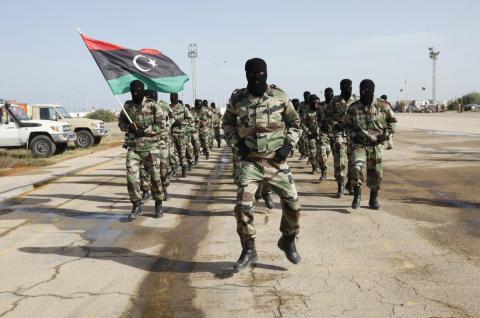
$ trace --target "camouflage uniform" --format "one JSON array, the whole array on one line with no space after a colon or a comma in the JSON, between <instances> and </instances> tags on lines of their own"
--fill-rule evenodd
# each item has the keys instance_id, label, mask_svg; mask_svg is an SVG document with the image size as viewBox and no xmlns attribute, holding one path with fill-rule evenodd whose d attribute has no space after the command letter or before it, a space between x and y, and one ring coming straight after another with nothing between
<instances>
[{"instance_id":1,"label":"camouflage uniform","mask_svg":"<svg viewBox=\"0 0 480 318\"><path fill-rule=\"evenodd\" d=\"M326 110L328 105L325 101L321 102L317 111L317 122L319 129L319 135L317 141L317 153L319 165L321 170L326 170L328 166L328 158L331 152L330 139L328 128L326 131L321 130L322 126L325 122L326 116Z\"/></svg>"},{"instance_id":2,"label":"camouflage uniform","mask_svg":"<svg viewBox=\"0 0 480 318\"><path fill-rule=\"evenodd\" d=\"M191 139L190 137L191 150L190 150L192 153L197 159L200 154L201 145L200 140L198 125L198 117L196 112L192 110L192 119L190 122L190 131Z\"/></svg>"},{"instance_id":3,"label":"camouflage uniform","mask_svg":"<svg viewBox=\"0 0 480 318\"><path fill-rule=\"evenodd\" d=\"M175 105L170 104L174 121L171 129L172 137L177 152L178 158L180 165L184 166L187 164L187 160L190 161L191 157L187 157L186 150L188 139L187 133L189 121L192 121L192 116L189 110L182 104L178 103Z\"/></svg>"},{"instance_id":4,"label":"camouflage uniform","mask_svg":"<svg viewBox=\"0 0 480 318\"><path fill-rule=\"evenodd\" d=\"M335 125L338 123L343 125L343 118L349 107L355 100L352 95L348 101L345 101L341 95L337 95L333 99L327 107L326 114L326 119L332 131L332 138L333 140L332 145L333 149L332 149L334 161L334 171L335 181L343 183L347 174L347 168L349 162L347 158L347 138L344 130Z\"/></svg>"},{"instance_id":5,"label":"camouflage uniform","mask_svg":"<svg viewBox=\"0 0 480 318\"><path fill-rule=\"evenodd\" d=\"M214 135L218 145L219 148L221 144L221 132L220 132L222 116L220 112L216 111L214 111L213 127L214 131ZM213 142L213 137L212 140Z\"/></svg>"},{"instance_id":6,"label":"camouflage uniform","mask_svg":"<svg viewBox=\"0 0 480 318\"><path fill-rule=\"evenodd\" d=\"M212 114L208 109L208 107L203 107L200 109L195 109L194 111L197 117L198 123L198 128L201 146L204 154L206 155L209 153L210 141L210 129Z\"/></svg>"},{"instance_id":7,"label":"camouflage uniform","mask_svg":"<svg viewBox=\"0 0 480 318\"><path fill-rule=\"evenodd\" d=\"M152 195L156 202L164 200L163 186L161 176L167 168L165 162L168 158L163 158L165 149L160 146L160 142L164 136L166 131L167 119L167 114L159 107L155 101L144 99L142 105L137 105L130 101L125 102L124 108L132 120L137 129L144 129L146 135L142 137L134 137L133 142L129 144L126 161L127 173L127 186L131 202L135 204L141 203L142 195L140 188L140 170L143 165L150 179ZM122 110L119 120L118 126L122 131L126 131L129 124L128 120Z\"/></svg>"},{"instance_id":8,"label":"camouflage uniform","mask_svg":"<svg viewBox=\"0 0 480 318\"><path fill-rule=\"evenodd\" d=\"M351 182L353 186L361 185L364 180L363 169L366 162L367 178L367 185L370 189L378 191L381 185L383 169L382 159L383 151L383 142L378 140L381 135L388 136L389 133L394 133L396 129L397 121L392 110L386 102L381 99L374 99L371 106L365 106L359 101L354 102L349 108L344 118L345 126L348 137L352 140L352 153L353 161ZM361 139L361 142L354 142L357 138Z\"/></svg>"},{"instance_id":9,"label":"camouflage uniform","mask_svg":"<svg viewBox=\"0 0 480 318\"><path fill-rule=\"evenodd\" d=\"M302 130L302 134L300 136L298 144L299 151L302 156L308 156L308 130L304 124L304 116L306 108L309 106L305 101L301 102L300 103L298 113L300 120L302 124L301 126Z\"/></svg>"},{"instance_id":10,"label":"camouflage uniform","mask_svg":"<svg viewBox=\"0 0 480 318\"><path fill-rule=\"evenodd\" d=\"M209 107L207 105L206 108L210 114L209 125L209 140L208 138L209 144L208 143L210 152L213 148L214 134L214 126L215 116L215 111Z\"/></svg>"},{"instance_id":11,"label":"camouflage uniform","mask_svg":"<svg viewBox=\"0 0 480 318\"><path fill-rule=\"evenodd\" d=\"M290 144L293 148L298 140L300 132L300 120L285 92L271 84L262 97L256 97L250 94L246 88L235 90L232 95L223 118L223 129L227 142L232 145L236 145L239 140L243 139L250 152L245 158L241 158L237 188L237 202L235 208L237 224L237 232L243 242L255 237L254 216L253 209L255 198L255 194L260 182L268 183L274 192L280 196L282 207L282 217L280 229L284 235L290 235L297 234L299 230L300 205L293 177L286 161L279 163L275 161L275 151L285 143Z\"/></svg>"}]
</instances>

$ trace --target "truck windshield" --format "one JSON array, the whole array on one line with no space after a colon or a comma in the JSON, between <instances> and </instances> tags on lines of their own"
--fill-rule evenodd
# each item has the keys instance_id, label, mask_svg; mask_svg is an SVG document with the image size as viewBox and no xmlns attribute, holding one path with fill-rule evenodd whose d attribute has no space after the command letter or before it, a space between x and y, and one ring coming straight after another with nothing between
<instances>
[{"instance_id":1,"label":"truck windshield","mask_svg":"<svg viewBox=\"0 0 480 318\"><path fill-rule=\"evenodd\" d=\"M60 116L58 117L67 118L71 118L70 114L62 107L56 107L57 112Z\"/></svg>"},{"instance_id":2,"label":"truck windshield","mask_svg":"<svg viewBox=\"0 0 480 318\"><path fill-rule=\"evenodd\" d=\"M18 120L23 121L27 120L31 120L31 119L20 107L16 106L10 106L9 109Z\"/></svg>"}]
</instances>

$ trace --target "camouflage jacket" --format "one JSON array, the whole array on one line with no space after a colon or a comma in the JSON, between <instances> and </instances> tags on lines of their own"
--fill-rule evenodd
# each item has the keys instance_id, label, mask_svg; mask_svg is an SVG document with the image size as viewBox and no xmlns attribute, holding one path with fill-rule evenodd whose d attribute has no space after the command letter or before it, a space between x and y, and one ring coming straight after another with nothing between
<instances>
[{"instance_id":1,"label":"camouflage jacket","mask_svg":"<svg viewBox=\"0 0 480 318\"><path fill-rule=\"evenodd\" d=\"M327 118L327 109L329 104L325 101L324 101L322 102L321 102L317 110L317 120L320 130L320 134L323 135L329 135L331 132L331 127L328 123ZM326 126L327 130L328 131L323 131L321 126Z\"/></svg>"},{"instance_id":2,"label":"camouflage jacket","mask_svg":"<svg viewBox=\"0 0 480 318\"><path fill-rule=\"evenodd\" d=\"M304 111L304 124L307 130L307 137L312 138L317 138L319 135L319 127L317 119L318 115L318 109L308 105L308 106Z\"/></svg>"},{"instance_id":3,"label":"camouflage jacket","mask_svg":"<svg viewBox=\"0 0 480 318\"><path fill-rule=\"evenodd\" d=\"M213 126L215 128L220 128L222 119L222 116L220 112L216 111L214 111Z\"/></svg>"},{"instance_id":4,"label":"camouflage jacket","mask_svg":"<svg viewBox=\"0 0 480 318\"><path fill-rule=\"evenodd\" d=\"M211 111L207 108L203 107L199 110L195 109L194 111L197 118L196 122L197 122L198 129L203 132L205 132L209 130L211 125L213 115Z\"/></svg>"},{"instance_id":5,"label":"camouflage jacket","mask_svg":"<svg viewBox=\"0 0 480 318\"><path fill-rule=\"evenodd\" d=\"M348 101L345 101L341 95L338 95L333 98L331 102L327 105L325 119L330 127L329 128L334 134L343 133L343 130L339 130L334 128L336 123L343 123L343 118L349 108L351 104L355 102L355 97L354 99L353 94Z\"/></svg>"},{"instance_id":6,"label":"camouflage jacket","mask_svg":"<svg viewBox=\"0 0 480 318\"><path fill-rule=\"evenodd\" d=\"M187 132L189 123L192 119L192 115L188 109L187 108L187 107L182 104L178 103L179 104L173 105L171 103L170 107L172 110L172 114L173 118L172 123L173 121L171 130L172 134L184 134Z\"/></svg>"},{"instance_id":7,"label":"camouflage jacket","mask_svg":"<svg viewBox=\"0 0 480 318\"><path fill-rule=\"evenodd\" d=\"M360 136L362 141L360 145L366 146L379 144L381 142L378 139L380 135L388 135L395 132L397 123L394 113L388 104L381 99L374 99L371 105L365 106L359 100L350 105L348 111L344 117L345 129L348 136L352 141L353 145L358 144L351 139L355 136Z\"/></svg>"},{"instance_id":8,"label":"camouflage jacket","mask_svg":"<svg viewBox=\"0 0 480 318\"><path fill-rule=\"evenodd\" d=\"M274 85L270 85L264 95L260 97L256 97L250 94L246 88L235 90L232 94L223 118L222 123L223 128L227 142L231 145L236 145L239 139L244 139L247 146L250 150L250 157L272 158L275 154L275 151L285 143L294 147L299 139L300 131L300 121L299 117L285 92Z\"/></svg>"},{"instance_id":9,"label":"camouflage jacket","mask_svg":"<svg viewBox=\"0 0 480 318\"><path fill-rule=\"evenodd\" d=\"M125 110L135 125L136 129L143 129L145 133L145 136L137 138L134 133L128 130L129 121L123 110L120 115L118 125L121 130L125 132L129 132L129 147L137 151L148 151L158 147L160 142L168 136L168 129L167 127L168 115L154 100L144 99L142 105L138 105L131 101L125 102L124 107Z\"/></svg>"}]
</instances>

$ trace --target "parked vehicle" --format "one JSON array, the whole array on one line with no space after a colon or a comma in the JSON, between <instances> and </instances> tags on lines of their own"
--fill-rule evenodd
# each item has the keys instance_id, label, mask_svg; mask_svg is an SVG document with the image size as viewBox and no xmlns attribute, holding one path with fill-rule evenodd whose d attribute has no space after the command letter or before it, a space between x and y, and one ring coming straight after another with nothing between
<instances>
[{"instance_id":1,"label":"parked vehicle","mask_svg":"<svg viewBox=\"0 0 480 318\"><path fill-rule=\"evenodd\" d=\"M480 105L476 104L468 104L464 106L464 110L467 111L480 111Z\"/></svg>"},{"instance_id":2,"label":"parked vehicle","mask_svg":"<svg viewBox=\"0 0 480 318\"><path fill-rule=\"evenodd\" d=\"M48 157L65 151L70 141L74 142L76 139L76 134L70 130L69 124L61 121L39 120L32 120L18 105L0 104L0 148L28 148L35 156L42 157Z\"/></svg>"},{"instance_id":3,"label":"parked vehicle","mask_svg":"<svg viewBox=\"0 0 480 318\"><path fill-rule=\"evenodd\" d=\"M55 120L53 121L61 120L68 123L77 136L76 143L77 147L82 148L86 148L94 145L98 145L104 137L108 134L103 121L86 118L76 118L71 116L62 105L54 104L35 104L31 105L27 105L25 110L33 119L48 120Z\"/></svg>"}]
</instances>

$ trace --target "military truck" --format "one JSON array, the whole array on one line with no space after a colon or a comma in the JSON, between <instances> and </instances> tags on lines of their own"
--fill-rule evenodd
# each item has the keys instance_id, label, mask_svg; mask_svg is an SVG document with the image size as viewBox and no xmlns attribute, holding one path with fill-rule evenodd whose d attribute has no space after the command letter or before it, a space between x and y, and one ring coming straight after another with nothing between
<instances>
[{"instance_id":1,"label":"military truck","mask_svg":"<svg viewBox=\"0 0 480 318\"><path fill-rule=\"evenodd\" d=\"M25 110L33 119L48 120L61 120L67 122L70 126L72 130L76 133L77 137L75 144L80 148L86 148L94 145L98 145L104 137L108 134L103 121L84 118L76 118L71 116L62 105L54 104L33 104L27 106Z\"/></svg>"},{"instance_id":2,"label":"military truck","mask_svg":"<svg viewBox=\"0 0 480 318\"><path fill-rule=\"evenodd\" d=\"M23 110L19 105L4 103L0 105L0 148L26 148L30 150L34 156L41 157L48 157L63 152L67 149L68 143L76 141L76 134L70 130L69 124L61 121L39 120L32 120Z\"/></svg>"}]
</instances>

